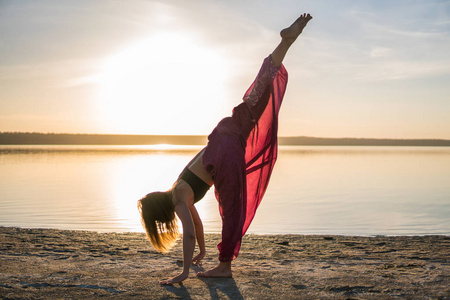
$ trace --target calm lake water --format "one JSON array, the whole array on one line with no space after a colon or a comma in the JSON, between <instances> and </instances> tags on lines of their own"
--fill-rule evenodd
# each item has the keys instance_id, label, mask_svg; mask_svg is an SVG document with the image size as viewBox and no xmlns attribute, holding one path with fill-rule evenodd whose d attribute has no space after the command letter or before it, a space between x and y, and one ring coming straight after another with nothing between
<instances>
[{"instance_id":1,"label":"calm lake water","mask_svg":"<svg viewBox=\"0 0 450 300\"><path fill-rule=\"evenodd\" d=\"M280 148L279 157L266 195L249 230L250 233L265 234L286 233L305 234L384 235L401 235L450 234L450 148L442 147L321 147L285 146ZM193 146L0 146L0 225L26 227L105 231L142 231L135 202L150 191L169 189L186 163L202 148ZM196 206L202 218L206 232L220 232L222 226L212 188Z\"/></svg>"}]
</instances>

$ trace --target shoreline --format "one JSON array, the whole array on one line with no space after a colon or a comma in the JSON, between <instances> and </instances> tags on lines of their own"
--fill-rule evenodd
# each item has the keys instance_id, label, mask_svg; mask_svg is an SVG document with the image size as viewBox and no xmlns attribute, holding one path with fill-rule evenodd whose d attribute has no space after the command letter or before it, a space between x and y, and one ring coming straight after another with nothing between
<instances>
[{"instance_id":1,"label":"shoreline","mask_svg":"<svg viewBox=\"0 0 450 300\"><path fill-rule=\"evenodd\" d=\"M103 296L125 298L169 299L173 298L192 299L313 299L321 298L332 299L362 298L367 299L416 298L450 299L450 260L449 255L450 237L443 235L409 236L288 235L261 235L251 234L244 237L239 257L233 263L233 279L197 278L194 273L214 267L217 263L217 244L220 238L219 234L205 234L207 254L201 267L192 266L189 278L180 285L160 286L159 280L175 276L181 269L182 248L180 240L170 253L163 255L153 249L143 233L128 232L122 233L50 229L29 229L0 226L0 298L16 299L73 298L93 299Z\"/></svg>"},{"instance_id":2,"label":"shoreline","mask_svg":"<svg viewBox=\"0 0 450 300\"><path fill-rule=\"evenodd\" d=\"M387 237L385 238L406 237L439 237L450 238L450 232L446 233L418 233L396 234L369 234L335 233L328 232L320 233L289 233L277 232L265 233L247 232L244 237L248 235L255 236L302 236L306 237L315 236L332 237L337 236L341 237L364 238L380 238ZM54 227L42 227L38 226L34 227L30 227L19 225L0 225L0 228L4 228L24 230L52 230L73 232L85 232L101 234L146 234L142 229L142 231L124 230L120 229L116 230L112 229L84 229L72 228L70 229ZM220 235L220 232L212 231L208 231L204 230L205 235Z\"/></svg>"},{"instance_id":3,"label":"shoreline","mask_svg":"<svg viewBox=\"0 0 450 300\"><path fill-rule=\"evenodd\" d=\"M97 134L75 133L50 133L28 132L0 132L0 144L5 145L152 145L161 144L184 145L205 145L207 142L207 135L158 135L126 134ZM279 136L279 145L316 146L442 146L446 147L450 146L450 140L439 138L374 138L352 137L341 137L337 138L327 137L297 136Z\"/></svg>"}]
</instances>

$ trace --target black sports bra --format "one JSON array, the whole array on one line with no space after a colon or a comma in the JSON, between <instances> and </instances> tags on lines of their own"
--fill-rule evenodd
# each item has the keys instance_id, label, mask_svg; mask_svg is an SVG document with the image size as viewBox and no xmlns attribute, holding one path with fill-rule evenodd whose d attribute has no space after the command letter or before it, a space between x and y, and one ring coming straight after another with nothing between
<instances>
[{"instance_id":1,"label":"black sports bra","mask_svg":"<svg viewBox=\"0 0 450 300\"><path fill-rule=\"evenodd\" d=\"M210 186L191 171L186 167L179 176L179 179L183 179L192 188L194 195L194 203L195 203L202 199L206 193L210 188Z\"/></svg>"}]
</instances>

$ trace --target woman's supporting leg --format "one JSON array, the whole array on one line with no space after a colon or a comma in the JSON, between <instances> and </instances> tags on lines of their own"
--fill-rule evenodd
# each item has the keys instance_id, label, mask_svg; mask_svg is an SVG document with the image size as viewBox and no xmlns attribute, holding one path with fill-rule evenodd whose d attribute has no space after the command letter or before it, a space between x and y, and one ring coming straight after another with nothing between
<instances>
[{"instance_id":1,"label":"woman's supporting leg","mask_svg":"<svg viewBox=\"0 0 450 300\"><path fill-rule=\"evenodd\" d=\"M282 30L280 34L282 38L282 40L275 50L271 53L272 60L275 66L280 66L282 63L286 54L290 47L301 33L303 29L312 18L309 14L303 14L288 28Z\"/></svg>"},{"instance_id":2,"label":"woman's supporting leg","mask_svg":"<svg viewBox=\"0 0 450 300\"><path fill-rule=\"evenodd\" d=\"M245 174L245 154L238 136L225 134L219 136L215 142L220 144L217 151L215 165L214 163L215 173L214 181L216 196L219 202L219 209L222 220L222 238L221 242L218 246L219 250L219 259L220 263L217 267L205 272L199 272L198 277L231 277L231 261L237 257L241 244L246 213Z\"/></svg>"}]
</instances>

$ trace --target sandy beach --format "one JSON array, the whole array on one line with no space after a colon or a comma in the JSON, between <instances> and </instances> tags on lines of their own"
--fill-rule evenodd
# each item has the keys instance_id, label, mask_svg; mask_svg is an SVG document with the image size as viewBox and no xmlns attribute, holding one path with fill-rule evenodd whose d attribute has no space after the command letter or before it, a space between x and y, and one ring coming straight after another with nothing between
<instances>
[{"instance_id":1,"label":"sandy beach","mask_svg":"<svg viewBox=\"0 0 450 300\"><path fill-rule=\"evenodd\" d=\"M450 299L450 236L359 237L345 236L279 235L245 235L239 258L235 260L233 278L227 279L200 279L195 276L196 272L213 267L217 262L217 245L220 236L216 234L206 234L207 255L202 266L192 266L190 277L181 284L170 286L160 286L159 280L176 275L181 266L181 240L169 254L164 255L154 251L143 233L102 233L82 231L70 231L47 229L23 229L0 226L0 299L95 299L99 297L153 299L388 299L396 298L417 299Z\"/></svg>"}]
</instances>

